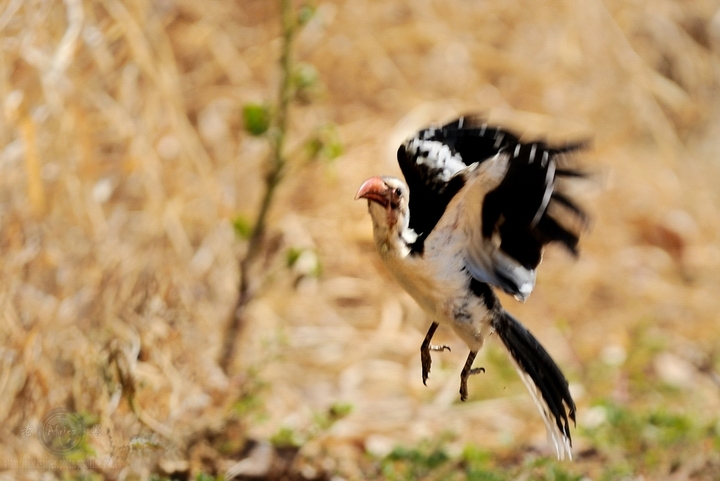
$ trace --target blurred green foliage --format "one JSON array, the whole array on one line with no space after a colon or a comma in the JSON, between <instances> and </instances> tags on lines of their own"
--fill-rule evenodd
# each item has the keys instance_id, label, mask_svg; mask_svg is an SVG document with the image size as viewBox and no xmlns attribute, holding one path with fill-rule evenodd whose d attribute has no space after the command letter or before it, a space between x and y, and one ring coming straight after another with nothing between
<instances>
[{"instance_id":1,"label":"blurred green foliage","mask_svg":"<svg viewBox=\"0 0 720 481\"><path fill-rule=\"evenodd\" d=\"M300 27L306 25L315 14L316 10L315 6L311 4L304 4L299 8L297 18L297 22Z\"/></svg>"},{"instance_id":2,"label":"blurred green foliage","mask_svg":"<svg viewBox=\"0 0 720 481\"><path fill-rule=\"evenodd\" d=\"M301 447L308 442L328 432L336 422L346 417L351 413L353 408L351 404L347 403L334 403L327 410L315 413L312 418L312 424L306 428L301 430L297 430L286 426L281 427L278 431L271 439L272 444L279 448L290 447Z\"/></svg>"},{"instance_id":3,"label":"blurred green foliage","mask_svg":"<svg viewBox=\"0 0 720 481\"><path fill-rule=\"evenodd\" d=\"M336 160L343 152L343 145L338 132L337 127L333 124L329 123L321 126L316 129L313 135L308 138L305 144L307 154L310 161L318 159L329 161Z\"/></svg>"},{"instance_id":4,"label":"blurred green foliage","mask_svg":"<svg viewBox=\"0 0 720 481\"><path fill-rule=\"evenodd\" d=\"M244 105L242 112L245 130L250 134L254 136L259 136L268 131L271 121L271 114L270 109L267 105L251 103Z\"/></svg>"},{"instance_id":5,"label":"blurred green foliage","mask_svg":"<svg viewBox=\"0 0 720 481\"><path fill-rule=\"evenodd\" d=\"M318 71L312 64L301 62L294 67L291 80L294 96L294 98L302 103L309 103L318 94L321 89L320 79Z\"/></svg>"},{"instance_id":6,"label":"blurred green foliage","mask_svg":"<svg viewBox=\"0 0 720 481\"><path fill-rule=\"evenodd\" d=\"M213 476L209 474L205 473L198 473L196 476L196 481L222 481L226 478L223 475Z\"/></svg>"},{"instance_id":7,"label":"blurred green foliage","mask_svg":"<svg viewBox=\"0 0 720 481\"><path fill-rule=\"evenodd\" d=\"M581 433L610 461L611 466L605 479L611 479L618 474L647 473L671 471L698 452L699 447L711 453L720 443L716 422L709 424L702 424L689 415L681 412L671 412L663 408L652 409L632 408L605 401L598 406L605 410L606 421L593 428L581 428Z\"/></svg>"},{"instance_id":8,"label":"blurred green foliage","mask_svg":"<svg viewBox=\"0 0 720 481\"><path fill-rule=\"evenodd\" d=\"M96 455L96 451L89 443L90 439L88 434L93 425L99 423L99 417L94 414L86 412L80 412L65 417L65 422L71 424L64 427L75 429L83 434L78 444L73 450L68 452L63 455L63 459L74 462L80 462L92 458Z\"/></svg>"},{"instance_id":9,"label":"blurred green foliage","mask_svg":"<svg viewBox=\"0 0 720 481\"><path fill-rule=\"evenodd\" d=\"M605 410L605 419L594 428L579 428L578 437L585 439L592 448L585 452L575 452L576 459L573 463L559 461L527 452L522 460L517 459L518 453L490 452L473 445L467 445L459 456L450 454L449 444L453 436L447 435L432 441L423 441L414 446L399 446L376 463L370 476L394 481L407 480L443 480L501 481L520 479L543 481L579 481L586 479L613 481L624 479L635 479L639 476L652 479L668 476L694 457L701 456L711 462L705 469L713 473L720 465L720 423L716 420L711 423L701 423L691 415L659 409L646 409L603 402L593 407Z\"/></svg>"},{"instance_id":10,"label":"blurred green foliage","mask_svg":"<svg viewBox=\"0 0 720 481\"><path fill-rule=\"evenodd\" d=\"M265 404L263 398L264 393L268 388L268 383L262 379L257 368L253 367L249 367L246 372L240 395L237 400L233 403L233 411L240 419L260 420L266 417Z\"/></svg>"},{"instance_id":11,"label":"blurred green foliage","mask_svg":"<svg viewBox=\"0 0 720 481\"><path fill-rule=\"evenodd\" d=\"M252 224L250 220L245 216L239 214L234 217L232 224L234 232L239 239L246 240L250 238L252 234Z\"/></svg>"},{"instance_id":12,"label":"blurred green foliage","mask_svg":"<svg viewBox=\"0 0 720 481\"><path fill-rule=\"evenodd\" d=\"M299 432L289 427L283 426L271 437L270 441L275 447L280 448L292 447L299 448L304 444L305 440Z\"/></svg>"}]
</instances>

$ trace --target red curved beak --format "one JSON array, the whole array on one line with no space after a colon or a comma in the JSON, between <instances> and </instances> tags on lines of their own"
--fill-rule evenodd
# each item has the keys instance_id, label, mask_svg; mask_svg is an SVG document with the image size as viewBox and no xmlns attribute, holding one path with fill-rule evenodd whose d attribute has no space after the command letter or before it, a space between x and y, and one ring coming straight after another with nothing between
<instances>
[{"instance_id":1,"label":"red curved beak","mask_svg":"<svg viewBox=\"0 0 720 481\"><path fill-rule=\"evenodd\" d=\"M382 179L381 177L375 176L365 181L356 193L355 200L363 198L376 202L385 207L387 207L390 203L389 192L390 190L387 185Z\"/></svg>"}]
</instances>

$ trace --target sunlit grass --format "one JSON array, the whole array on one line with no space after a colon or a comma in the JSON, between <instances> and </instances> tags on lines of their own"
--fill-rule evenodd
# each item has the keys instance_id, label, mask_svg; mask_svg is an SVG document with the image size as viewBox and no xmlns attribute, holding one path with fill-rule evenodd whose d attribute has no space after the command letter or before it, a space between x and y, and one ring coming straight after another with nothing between
<instances>
[{"instance_id":1,"label":"sunlit grass","mask_svg":"<svg viewBox=\"0 0 720 481\"><path fill-rule=\"evenodd\" d=\"M719 74L717 7L708 1L501 2L336 0L285 2L296 13L295 62L281 68L283 30L278 2L209 0L12 2L0 5L0 336L0 458L8 467L0 476L9 479L222 479L222 471L246 459L252 446L265 445L274 455L286 448L297 457L272 476L285 479L570 480L715 480L720 469L719 282L718 98ZM469 112L484 112L540 135L592 138L581 160L595 176L580 188L594 220L575 260L549 249L538 273L538 288L529 302L502 301L543 340L577 392L578 420L572 464L548 458L541 420L496 338L489 339L476 364L487 370L470 381L470 403L459 403L456 387L466 348L453 332L438 333L454 350L435 356L429 386L421 385L417 351L429 321L378 264L365 205L352 199L358 185L372 174L398 174L394 151L405 136L426 124ZM101 436L89 436L61 461L82 464L110 458L117 469L14 470L20 461L45 461L49 455L31 432L42 415L59 406L76 413L87 430L99 423ZM231 369L222 369L224 327L237 299L241 260L258 228L259 211L276 152L287 155L282 188L274 192L248 289L247 332L232 341ZM284 136L277 136L281 102L293 102ZM185 467L167 475L160 465L171 460Z\"/></svg>"}]
</instances>

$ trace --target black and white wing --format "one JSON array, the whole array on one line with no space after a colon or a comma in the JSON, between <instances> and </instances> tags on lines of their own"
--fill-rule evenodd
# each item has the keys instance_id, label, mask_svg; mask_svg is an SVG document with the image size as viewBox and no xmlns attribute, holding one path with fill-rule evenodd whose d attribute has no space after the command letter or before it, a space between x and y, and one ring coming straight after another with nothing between
<instances>
[{"instance_id":1,"label":"black and white wing","mask_svg":"<svg viewBox=\"0 0 720 481\"><path fill-rule=\"evenodd\" d=\"M412 250L417 253L423 253L424 242L444 213L447 206L455 195L465 186L466 178L458 173L474 163L481 162L492 157L510 145L518 142L518 139L509 133L484 124L478 128L471 127L471 121L463 117L441 127L430 127L419 132L399 147L397 155L399 164L409 188L410 228L418 234L418 239Z\"/></svg>"},{"instance_id":2,"label":"black and white wing","mask_svg":"<svg viewBox=\"0 0 720 481\"><path fill-rule=\"evenodd\" d=\"M425 129L404 143L398 151L399 164L409 187L409 226L419 237L411 248L414 253L422 254L425 241L442 217L451 201L460 206L462 227L468 237L466 244L466 267L475 279L494 285L522 300L526 299L534 287L535 271L541 260L544 246L551 242L559 242L572 252L576 252L579 234L586 224L586 216L573 200L562 191L559 181L568 177L578 177L580 173L567 167L570 152L583 146L575 143L558 149L541 142L523 143L512 133L488 125L473 117L463 117L441 127Z\"/></svg>"}]
</instances>

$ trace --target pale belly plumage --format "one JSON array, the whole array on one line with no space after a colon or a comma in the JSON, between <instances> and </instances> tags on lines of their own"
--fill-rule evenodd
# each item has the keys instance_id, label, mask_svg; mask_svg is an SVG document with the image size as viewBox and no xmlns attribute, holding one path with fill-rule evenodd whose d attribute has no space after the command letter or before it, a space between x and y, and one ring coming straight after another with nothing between
<instances>
[{"instance_id":1,"label":"pale belly plumage","mask_svg":"<svg viewBox=\"0 0 720 481\"><path fill-rule=\"evenodd\" d=\"M478 350L482 347L484 340L492 330L490 324L491 316L482 299L474 295L469 288L470 276L462 267L462 259L459 253L455 256L445 256L442 261L429 249L424 256L399 255L395 252L388 252L381 257L387 267L401 285L429 316L432 321L452 328L471 350Z\"/></svg>"}]
</instances>

